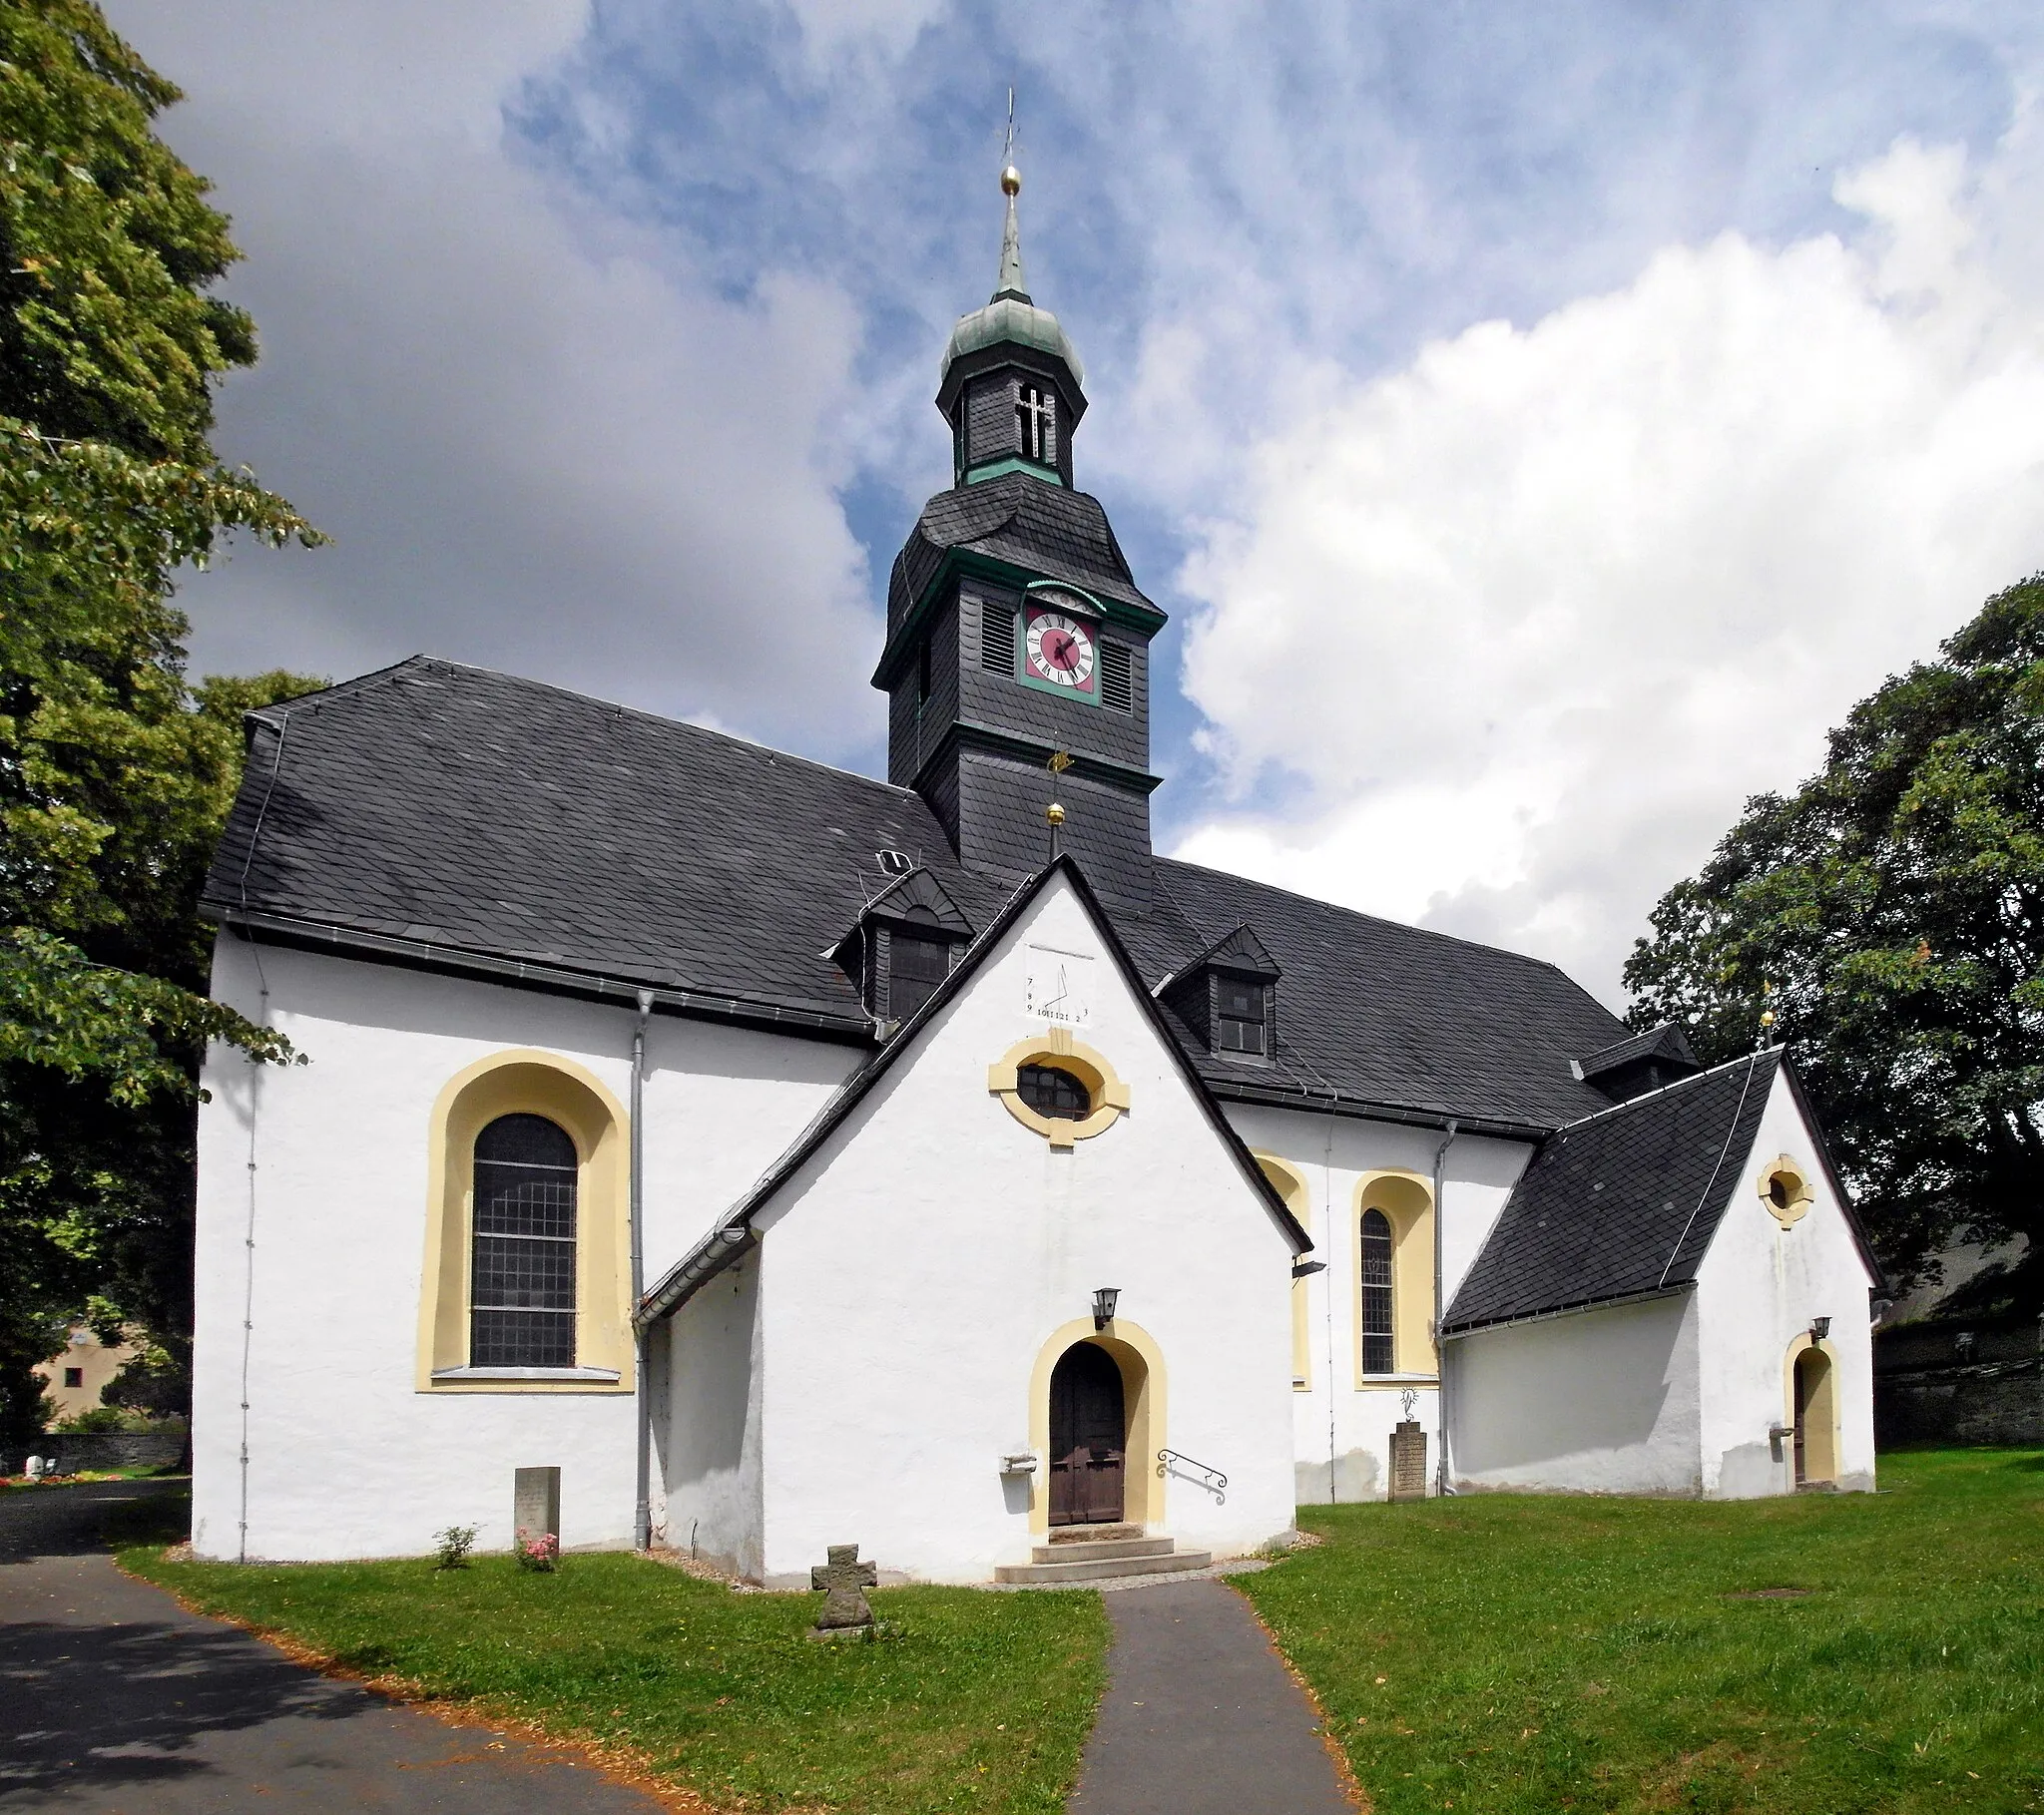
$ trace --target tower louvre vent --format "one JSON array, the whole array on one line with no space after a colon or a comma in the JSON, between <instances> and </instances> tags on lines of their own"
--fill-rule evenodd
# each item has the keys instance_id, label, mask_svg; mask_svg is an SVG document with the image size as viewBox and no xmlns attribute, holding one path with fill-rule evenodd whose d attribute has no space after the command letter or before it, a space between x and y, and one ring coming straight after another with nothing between
<instances>
[{"instance_id":1,"label":"tower louvre vent","mask_svg":"<svg viewBox=\"0 0 2044 1815\"><path fill-rule=\"evenodd\" d=\"M1005 607L986 602L982 607L981 634L981 666L985 671L1012 677L1016 671L1016 613Z\"/></svg>"},{"instance_id":2,"label":"tower louvre vent","mask_svg":"<svg viewBox=\"0 0 2044 1815\"><path fill-rule=\"evenodd\" d=\"M1100 646L1100 696L1102 704L1108 708L1125 712L1133 711L1132 654L1129 646L1104 640Z\"/></svg>"}]
</instances>

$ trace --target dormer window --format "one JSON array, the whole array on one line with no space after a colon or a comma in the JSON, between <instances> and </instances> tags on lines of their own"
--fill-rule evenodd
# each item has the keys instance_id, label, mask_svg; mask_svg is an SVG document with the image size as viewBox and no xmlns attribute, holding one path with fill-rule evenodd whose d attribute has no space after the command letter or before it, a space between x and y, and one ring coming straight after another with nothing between
<instances>
[{"instance_id":1,"label":"dormer window","mask_svg":"<svg viewBox=\"0 0 2044 1815\"><path fill-rule=\"evenodd\" d=\"M1243 924L1175 973L1161 989L1164 1002L1215 1055L1257 1063L1269 1062L1276 1045L1275 1008L1280 970L1252 929Z\"/></svg>"},{"instance_id":2,"label":"dormer window","mask_svg":"<svg viewBox=\"0 0 2044 1815\"><path fill-rule=\"evenodd\" d=\"M921 1008L948 975L955 942L941 933L928 933L904 924L888 928L888 1010L890 1019L904 1020Z\"/></svg>"},{"instance_id":3,"label":"dormer window","mask_svg":"<svg viewBox=\"0 0 2044 1815\"><path fill-rule=\"evenodd\" d=\"M1266 988L1261 980L1242 978L1220 973L1215 978L1218 1039L1219 1050L1261 1056L1267 1053Z\"/></svg>"},{"instance_id":4,"label":"dormer window","mask_svg":"<svg viewBox=\"0 0 2044 1815\"><path fill-rule=\"evenodd\" d=\"M899 852L881 852L882 868L895 878L867 906L856 925L829 954L858 988L864 1008L883 1031L922 1010L946 978L974 930L930 871L917 867L900 874L888 859L905 861Z\"/></svg>"},{"instance_id":5,"label":"dormer window","mask_svg":"<svg viewBox=\"0 0 2044 1815\"><path fill-rule=\"evenodd\" d=\"M1018 386L1016 409L1019 433L1019 448L1024 458L1047 465L1054 464L1054 397L1044 386L1024 382Z\"/></svg>"}]
</instances>

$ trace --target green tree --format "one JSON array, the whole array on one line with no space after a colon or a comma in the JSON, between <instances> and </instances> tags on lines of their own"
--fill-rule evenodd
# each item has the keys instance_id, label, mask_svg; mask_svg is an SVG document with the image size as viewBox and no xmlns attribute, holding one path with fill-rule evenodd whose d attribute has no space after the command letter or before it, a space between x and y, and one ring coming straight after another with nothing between
<instances>
[{"instance_id":1,"label":"green tree","mask_svg":"<svg viewBox=\"0 0 2044 1815\"><path fill-rule=\"evenodd\" d=\"M1928 662L1888 681L1831 733L1825 767L1790 797L1756 796L1701 874L1668 892L1625 969L1636 1026L1679 1019L1713 1062L1752 1049L1768 1007L1808 1087L1885 1262L1908 1279L1950 1238L2027 1238L2029 1261L2002 1285L2033 1309L2044 1277L2044 575L1997 595Z\"/></svg>"},{"instance_id":2,"label":"green tree","mask_svg":"<svg viewBox=\"0 0 2044 1815\"><path fill-rule=\"evenodd\" d=\"M287 1058L286 1044L206 998L208 937L196 914L197 892L241 772L241 710L318 683L284 675L191 686L185 669L186 620L173 603L173 578L239 530L270 545L320 540L284 501L218 463L210 444L215 382L256 355L248 315L207 292L238 255L206 185L155 136L153 120L179 93L144 64L86 0L0 0L0 1440L20 1437L37 1415L32 1366L66 1317L87 1308L103 1326L137 1320L179 1366L189 1333L193 1098L204 1043L221 1039L261 1060Z\"/></svg>"}]
</instances>

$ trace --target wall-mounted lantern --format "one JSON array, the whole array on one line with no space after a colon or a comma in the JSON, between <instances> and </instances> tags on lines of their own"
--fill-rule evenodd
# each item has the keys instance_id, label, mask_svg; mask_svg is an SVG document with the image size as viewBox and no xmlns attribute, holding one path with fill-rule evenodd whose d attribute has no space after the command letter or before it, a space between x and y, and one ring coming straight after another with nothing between
<instances>
[{"instance_id":1,"label":"wall-mounted lantern","mask_svg":"<svg viewBox=\"0 0 2044 1815\"><path fill-rule=\"evenodd\" d=\"M1827 1338L1830 1321L1828 1316L1812 1318L1809 1331L1812 1342L1820 1343Z\"/></svg>"},{"instance_id":2,"label":"wall-mounted lantern","mask_svg":"<svg viewBox=\"0 0 2044 1815\"><path fill-rule=\"evenodd\" d=\"M1096 1330L1103 1329L1115 1319L1119 1288L1104 1287L1096 1289L1093 1298L1093 1312Z\"/></svg>"}]
</instances>

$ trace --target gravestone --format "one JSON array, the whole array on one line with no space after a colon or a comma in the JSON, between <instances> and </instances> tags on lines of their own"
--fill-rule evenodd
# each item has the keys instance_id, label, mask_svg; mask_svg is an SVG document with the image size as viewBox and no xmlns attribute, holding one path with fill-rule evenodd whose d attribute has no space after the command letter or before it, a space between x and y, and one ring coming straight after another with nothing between
<instances>
[{"instance_id":1,"label":"gravestone","mask_svg":"<svg viewBox=\"0 0 2044 1815\"><path fill-rule=\"evenodd\" d=\"M548 1535L560 1537L560 1469L556 1466L515 1469L513 1532L533 1539Z\"/></svg>"},{"instance_id":2,"label":"gravestone","mask_svg":"<svg viewBox=\"0 0 2044 1815\"><path fill-rule=\"evenodd\" d=\"M1391 1472L1389 1499L1395 1501L1419 1500L1425 1498L1427 1437L1419 1422L1408 1418L1395 1426L1391 1436Z\"/></svg>"},{"instance_id":3,"label":"gravestone","mask_svg":"<svg viewBox=\"0 0 2044 1815\"><path fill-rule=\"evenodd\" d=\"M877 1585L877 1572L874 1564L858 1562L858 1545L826 1546L827 1565L811 1567L811 1589L824 1590L826 1596L810 1636L826 1637L871 1630L875 1618L861 1589Z\"/></svg>"}]
</instances>

